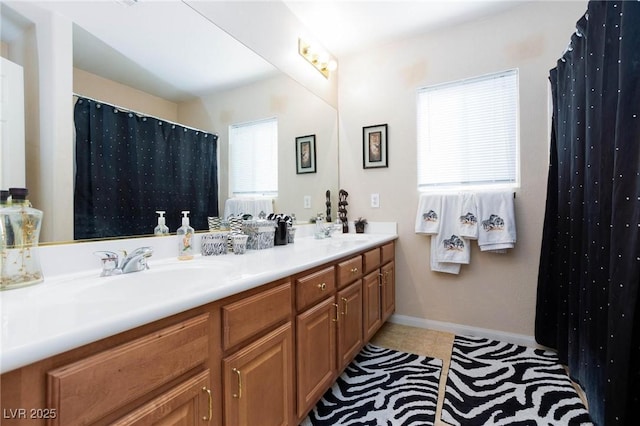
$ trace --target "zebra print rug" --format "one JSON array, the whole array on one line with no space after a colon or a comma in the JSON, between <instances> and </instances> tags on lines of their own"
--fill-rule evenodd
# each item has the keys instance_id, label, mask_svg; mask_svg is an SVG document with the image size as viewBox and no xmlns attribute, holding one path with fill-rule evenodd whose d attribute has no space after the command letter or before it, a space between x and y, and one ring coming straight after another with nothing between
<instances>
[{"instance_id":1,"label":"zebra print rug","mask_svg":"<svg viewBox=\"0 0 640 426\"><path fill-rule=\"evenodd\" d=\"M442 360L383 348L368 344L362 350L335 383L325 394L301 425L305 426L316 425L368 425L372 426L393 425L434 425L439 381L442 365Z\"/></svg>"},{"instance_id":2,"label":"zebra print rug","mask_svg":"<svg viewBox=\"0 0 640 426\"><path fill-rule=\"evenodd\" d=\"M454 342L441 418L445 422L452 425L509 425L513 424L564 425L593 425L586 409L554 352L476 337L456 336Z\"/></svg>"}]
</instances>

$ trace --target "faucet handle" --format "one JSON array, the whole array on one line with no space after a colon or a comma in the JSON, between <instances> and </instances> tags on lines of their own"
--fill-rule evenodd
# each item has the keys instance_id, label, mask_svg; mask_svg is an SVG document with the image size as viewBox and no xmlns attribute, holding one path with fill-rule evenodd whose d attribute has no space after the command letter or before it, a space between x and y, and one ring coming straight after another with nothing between
<instances>
[{"instance_id":1,"label":"faucet handle","mask_svg":"<svg viewBox=\"0 0 640 426\"><path fill-rule=\"evenodd\" d=\"M121 272L118 268L119 258L117 253L110 251L97 251L92 254L99 256L102 262L102 272L100 276L108 276L120 274Z\"/></svg>"}]
</instances>

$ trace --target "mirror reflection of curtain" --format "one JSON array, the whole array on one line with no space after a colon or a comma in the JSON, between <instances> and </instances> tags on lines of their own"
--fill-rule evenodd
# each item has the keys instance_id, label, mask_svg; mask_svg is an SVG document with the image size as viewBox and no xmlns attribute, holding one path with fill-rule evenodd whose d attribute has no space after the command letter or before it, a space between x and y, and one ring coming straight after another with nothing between
<instances>
[{"instance_id":1,"label":"mirror reflection of curtain","mask_svg":"<svg viewBox=\"0 0 640 426\"><path fill-rule=\"evenodd\" d=\"M208 229L207 216L218 216L217 135L195 130L153 118L122 110L110 105L79 97L75 105L74 116L76 132L76 171L74 201L74 239L80 239L152 234L157 222L157 210L166 210L166 223L172 233L181 225L181 211L190 210L191 225L197 230Z\"/></svg>"},{"instance_id":2,"label":"mirror reflection of curtain","mask_svg":"<svg viewBox=\"0 0 640 426\"><path fill-rule=\"evenodd\" d=\"M588 400L590 414L596 425L639 425L640 422L640 227L640 1L590 1L586 15L579 20L569 48L551 72L553 103L553 125L547 198L538 282L535 335L539 343L557 349L561 361L568 365L570 375L583 386Z\"/></svg>"}]
</instances>

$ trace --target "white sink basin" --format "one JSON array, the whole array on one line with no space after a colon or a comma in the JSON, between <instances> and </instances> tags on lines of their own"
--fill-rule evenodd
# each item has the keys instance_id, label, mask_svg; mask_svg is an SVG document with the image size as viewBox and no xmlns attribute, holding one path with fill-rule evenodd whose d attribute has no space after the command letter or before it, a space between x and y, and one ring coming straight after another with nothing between
<instances>
[{"instance_id":1,"label":"white sink basin","mask_svg":"<svg viewBox=\"0 0 640 426\"><path fill-rule=\"evenodd\" d=\"M63 289L65 297L85 301L89 300L101 303L108 303L112 302L127 303L123 298L124 293L130 299L138 296L143 297L150 292L172 292L171 288L178 292L183 292L192 286L201 286L203 282L210 281L211 285L215 285L215 277L223 271L229 268L229 262L222 259L197 259L190 261L167 260L154 263L149 261L149 269L139 272L103 277L97 275L89 276L85 274L63 278L56 282L42 288L46 293L50 293L50 301L55 301Z\"/></svg>"}]
</instances>

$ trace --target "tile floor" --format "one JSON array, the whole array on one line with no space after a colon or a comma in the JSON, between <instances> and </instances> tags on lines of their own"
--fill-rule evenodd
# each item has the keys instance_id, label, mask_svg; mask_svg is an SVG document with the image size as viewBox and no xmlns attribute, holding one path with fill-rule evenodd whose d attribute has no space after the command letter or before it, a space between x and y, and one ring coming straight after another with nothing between
<instances>
[{"instance_id":1,"label":"tile floor","mask_svg":"<svg viewBox=\"0 0 640 426\"><path fill-rule=\"evenodd\" d=\"M446 426L449 424L440 420L446 385L446 381L451 358L451 354L453 342L455 335L451 333L401 325L387 322L383 326L372 339L371 343L378 346L417 354L434 358L439 358L444 362L440 379L438 401L436 412L436 417L435 426ZM580 387L574 384L578 393L586 404L585 398Z\"/></svg>"},{"instance_id":2,"label":"tile floor","mask_svg":"<svg viewBox=\"0 0 640 426\"><path fill-rule=\"evenodd\" d=\"M451 333L437 331L401 325L387 322L383 326L372 339L371 343L378 346L435 358L443 359L443 366L440 381L435 426L443 426L448 424L440 420L440 416L444 399L444 395L453 342L455 335Z\"/></svg>"}]
</instances>

